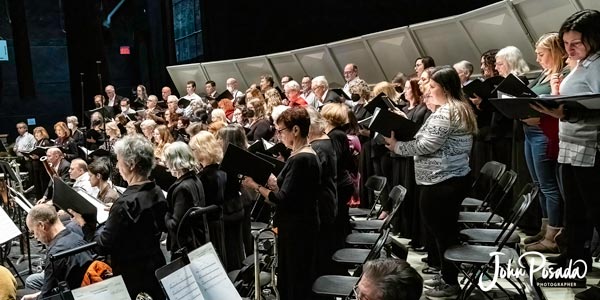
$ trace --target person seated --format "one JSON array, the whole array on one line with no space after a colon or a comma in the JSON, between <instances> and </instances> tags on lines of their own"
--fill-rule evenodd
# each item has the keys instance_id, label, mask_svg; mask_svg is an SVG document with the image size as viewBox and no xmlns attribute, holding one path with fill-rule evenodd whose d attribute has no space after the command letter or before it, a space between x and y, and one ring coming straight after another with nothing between
<instances>
[{"instance_id":1,"label":"person seated","mask_svg":"<svg viewBox=\"0 0 600 300\"><path fill-rule=\"evenodd\" d=\"M99 200L108 206L110 206L116 201L119 196L117 192L108 181L111 177L111 161L107 158L98 158L88 166L89 179L91 186L97 188L99 191L97 196L98 200Z\"/></svg>"},{"instance_id":2,"label":"person seated","mask_svg":"<svg viewBox=\"0 0 600 300\"><path fill-rule=\"evenodd\" d=\"M53 147L47 150L46 153L47 160L45 161L49 164L50 168L54 170L54 173L58 175L63 181L68 182L70 181L69 177L69 173L70 163L65 159L61 150ZM52 199L53 191L53 182L54 181L50 180L47 188L45 193L43 197L36 202L39 203L44 203Z\"/></svg>"},{"instance_id":3,"label":"person seated","mask_svg":"<svg viewBox=\"0 0 600 300\"><path fill-rule=\"evenodd\" d=\"M80 159L74 159L71 163L69 170L70 179L74 180L73 188L76 190L81 190L92 197L96 197L98 194L98 188L91 185L90 181L90 177L88 173L88 168L87 164L84 160Z\"/></svg>"},{"instance_id":4,"label":"person seated","mask_svg":"<svg viewBox=\"0 0 600 300\"><path fill-rule=\"evenodd\" d=\"M392 258L381 258L366 262L363 266L363 272L362 277L354 289L356 299L387 300L416 300L420 299L423 288L423 279L414 268L409 265L406 261Z\"/></svg>"},{"instance_id":5,"label":"person seated","mask_svg":"<svg viewBox=\"0 0 600 300\"><path fill-rule=\"evenodd\" d=\"M17 283L15 278L12 274L6 267L0 266L0 299L5 300L16 300L17 290Z\"/></svg>"},{"instance_id":6,"label":"person seated","mask_svg":"<svg viewBox=\"0 0 600 300\"><path fill-rule=\"evenodd\" d=\"M25 300L43 298L53 295L53 289L59 286L59 282L65 282L70 289L74 289L80 287L84 275L92 261L92 257L88 251L82 252L50 262L49 257L60 252L78 247L86 244L82 237L65 228L60 220L56 211L53 206L45 204L38 204L31 209L27 216L26 221L27 226L34 235L34 237L47 247L47 257L44 263L43 284L39 292L32 294L26 295L21 299Z\"/></svg>"}]
</instances>

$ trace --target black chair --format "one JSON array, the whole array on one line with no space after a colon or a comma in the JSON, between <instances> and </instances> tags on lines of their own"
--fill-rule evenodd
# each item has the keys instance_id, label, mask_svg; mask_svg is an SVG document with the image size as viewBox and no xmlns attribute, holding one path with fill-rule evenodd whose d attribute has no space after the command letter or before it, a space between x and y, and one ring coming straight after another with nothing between
<instances>
[{"instance_id":1,"label":"black chair","mask_svg":"<svg viewBox=\"0 0 600 300\"><path fill-rule=\"evenodd\" d=\"M389 231L391 231L391 221L398 212L406 194L406 190L402 185L395 186L390 192L389 198L394 204L392 212L387 216L385 220L367 220L363 222L379 221L382 223L375 229L381 232L370 235L355 235L349 238L352 240L363 240L362 243L368 245L367 241L373 240L373 235L377 236L372 244L374 249L376 244L381 238L382 235L387 232L385 240L383 240L384 246L388 241ZM345 248L336 251L333 255L332 259L338 263L353 264L362 264L370 253L370 249L350 248Z\"/></svg>"},{"instance_id":2,"label":"black chair","mask_svg":"<svg viewBox=\"0 0 600 300\"><path fill-rule=\"evenodd\" d=\"M471 244L496 244L506 237L508 227L506 225L516 226L516 224L510 224L509 222L505 222L501 227L501 229L487 228L469 228L461 230L460 233L461 240ZM517 202L524 195L530 194L531 198L535 199L539 190L537 186L531 183L527 183L523 188L517 197ZM520 237L515 231L507 238L507 244L517 246L520 242ZM515 214L515 211L510 211L511 216Z\"/></svg>"},{"instance_id":3,"label":"black chair","mask_svg":"<svg viewBox=\"0 0 600 300\"><path fill-rule=\"evenodd\" d=\"M480 206L483 201L479 198L485 199L490 192L493 186L497 183L499 179L505 171L507 167L503 164L495 161L489 161L482 167L476 179L473 183L470 195L470 197L465 198L462 203L462 206L466 208L475 208Z\"/></svg>"},{"instance_id":4,"label":"black chair","mask_svg":"<svg viewBox=\"0 0 600 300\"><path fill-rule=\"evenodd\" d=\"M511 190L516 181L517 175L512 169L503 174L498 182L492 189L478 210L474 212L467 212L463 211L459 212L458 223L479 227L484 226L488 226L493 223L501 223L505 220L500 216L496 214L496 210L507 196ZM486 209L490 211L481 211Z\"/></svg>"},{"instance_id":5,"label":"black chair","mask_svg":"<svg viewBox=\"0 0 600 300\"><path fill-rule=\"evenodd\" d=\"M406 189L400 185L399 185L391 189L388 197L388 201L393 201L393 207L392 212L387 216L385 220L374 219L368 220L363 220L351 221L351 225L352 229L361 232L375 232L380 231L383 226L385 221L389 220L388 225L393 217L392 213L395 212L404 199L406 193Z\"/></svg>"},{"instance_id":6,"label":"black chair","mask_svg":"<svg viewBox=\"0 0 600 300\"><path fill-rule=\"evenodd\" d=\"M509 264L509 260L519 258L516 250L509 248L504 248L517 227L512 224L517 224L524 214L532 202L532 195L530 193L520 197L517 201L513 209L514 213L503 229L506 231L499 243L493 246L475 245L460 245L451 247L445 251L443 258L453 263L464 275L466 283L462 289L458 299L467 299L476 287L489 299L494 299L478 286L478 280L482 275L491 280L493 275L488 274L488 267L493 269L494 265L495 257L490 257L490 253L495 252L499 252L503 254L498 256L501 268ZM510 278L505 279L514 287L522 298L520 299L526 299L526 297L523 285L519 278L516 279L520 286L519 286ZM512 300L510 294L499 284L495 285Z\"/></svg>"},{"instance_id":7,"label":"black chair","mask_svg":"<svg viewBox=\"0 0 600 300\"><path fill-rule=\"evenodd\" d=\"M380 196L385 187L387 182L387 178L385 177L373 175L368 178L364 186L366 188L372 191L375 197L371 208L349 208L349 216L354 217L365 217L370 218L375 210L377 205L380 205L380 210L381 210ZM375 215L376 217L380 211Z\"/></svg>"}]
</instances>

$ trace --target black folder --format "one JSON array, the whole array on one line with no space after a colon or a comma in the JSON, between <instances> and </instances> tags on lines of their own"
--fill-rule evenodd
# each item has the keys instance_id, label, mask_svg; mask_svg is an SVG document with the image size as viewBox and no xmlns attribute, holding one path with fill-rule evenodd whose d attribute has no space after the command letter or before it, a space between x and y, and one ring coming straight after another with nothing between
<instances>
[{"instance_id":1,"label":"black folder","mask_svg":"<svg viewBox=\"0 0 600 300\"><path fill-rule=\"evenodd\" d=\"M498 92L510 95L516 97L537 97L537 95L524 83L518 78L512 74L509 74L495 89L492 93Z\"/></svg>"},{"instance_id":2,"label":"black folder","mask_svg":"<svg viewBox=\"0 0 600 300\"><path fill-rule=\"evenodd\" d=\"M183 97L178 100L178 106L182 108L186 108L191 102L192 101L185 98L184 99Z\"/></svg>"},{"instance_id":3,"label":"black folder","mask_svg":"<svg viewBox=\"0 0 600 300\"><path fill-rule=\"evenodd\" d=\"M550 108L556 108L562 104L567 108L573 110L600 110L600 94L585 94L587 95L568 96L534 97L499 98L501 99L494 98L490 99L490 103L496 107L501 113L510 118L521 119L532 117L539 116L539 113L530 107L530 104L538 104Z\"/></svg>"},{"instance_id":4,"label":"black folder","mask_svg":"<svg viewBox=\"0 0 600 300\"><path fill-rule=\"evenodd\" d=\"M251 177L259 184L264 185L267 183L269 177L274 171L274 164L254 154L240 148L230 143L227 147L224 157L221 164L221 169L230 174L240 174Z\"/></svg>"},{"instance_id":5,"label":"black folder","mask_svg":"<svg viewBox=\"0 0 600 300\"><path fill-rule=\"evenodd\" d=\"M495 76L482 81L478 79L473 80L468 84L463 87L464 94L470 97L474 97L476 95L482 98L488 98L492 91L505 79L500 76Z\"/></svg>"},{"instance_id":6,"label":"black folder","mask_svg":"<svg viewBox=\"0 0 600 300\"><path fill-rule=\"evenodd\" d=\"M256 140L248 147L248 151L252 153L256 153L260 152L261 153L265 153L266 151L264 144L262 141L263 140Z\"/></svg>"},{"instance_id":7,"label":"black folder","mask_svg":"<svg viewBox=\"0 0 600 300\"><path fill-rule=\"evenodd\" d=\"M235 100L233 98L233 96L229 90L225 90L225 91L218 95L215 100L218 102L219 101L223 99Z\"/></svg>"},{"instance_id":8,"label":"black folder","mask_svg":"<svg viewBox=\"0 0 600 300\"><path fill-rule=\"evenodd\" d=\"M107 107L105 106L102 107L93 109L92 109L85 112L85 114L87 118L91 118L91 115L96 112L98 112L104 117L102 118L106 118L110 116L110 114Z\"/></svg>"},{"instance_id":9,"label":"black folder","mask_svg":"<svg viewBox=\"0 0 600 300\"><path fill-rule=\"evenodd\" d=\"M351 98L343 89L337 88L336 89L332 89L332 91L333 91L340 96L346 100L351 100Z\"/></svg>"},{"instance_id":10,"label":"black folder","mask_svg":"<svg viewBox=\"0 0 600 300\"><path fill-rule=\"evenodd\" d=\"M33 155L38 155L36 156L41 157L46 156L47 150L52 147L37 147L32 150L33 151L27 152L23 152L24 155L30 157Z\"/></svg>"},{"instance_id":11,"label":"black folder","mask_svg":"<svg viewBox=\"0 0 600 300\"><path fill-rule=\"evenodd\" d=\"M393 130L395 139L401 141L405 141L412 140L417 132L420 128L417 124L409 120L402 116L392 112L387 109L383 109L377 108L374 113L370 124L369 125L369 129L378 133L386 137L390 137Z\"/></svg>"},{"instance_id":12,"label":"black folder","mask_svg":"<svg viewBox=\"0 0 600 300\"><path fill-rule=\"evenodd\" d=\"M52 200L54 205L55 205L66 212L69 208L82 215L87 220L92 219L101 223L107 221L103 218L98 220L98 208L89 201L99 201L92 199L87 199L64 182L61 178L54 176L52 179L54 184L54 188ZM106 213L101 215L109 215ZM89 198L93 198L91 195Z\"/></svg>"},{"instance_id":13,"label":"black folder","mask_svg":"<svg viewBox=\"0 0 600 300\"><path fill-rule=\"evenodd\" d=\"M154 180L155 183L163 190L168 191L168 190L172 184L176 181L176 179L168 170L165 166L158 164L156 164L150 175L150 179Z\"/></svg>"},{"instance_id":14,"label":"black folder","mask_svg":"<svg viewBox=\"0 0 600 300\"><path fill-rule=\"evenodd\" d=\"M375 112L376 108L379 108L383 110L392 109L396 108L395 106L389 98L382 92L370 100L364 107L366 110L372 114Z\"/></svg>"},{"instance_id":15,"label":"black folder","mask_svg":"<svg viewBox=\"0 0 600 300\"><path fill-rule=\"evenodd\" d=\"M270 155L269 155L262 153L256 153L257 156L266 160L274 165L274 169L273 174L276 176L280 175L279 174L283 169L285 165L285 162L278 159Z\"/></svg>"},{"instance_id":16,"label":"black folder","mask_svg":"<svg viewBox=\"0 0 600 300\"><path fill-rule=\"evenodd\" d=\"M262 153L270 154L276 156L282 155L282 154L287 152L288 148L282 143L280 142L275 144L268 141L264 139L261 139L262 143L263 143L263 147L266 151Z\"/></svg>"},{"instance_id":17,"label":"black folder","mask_svg":"<svg viewBox=\"0 0 600 300\"><path fill-rule=\"evenodd\" d=\"M89 153L88 156L91 157L103 157L110 156L111 154L110 152L105 149L101 148L96 150L95 150Z\"/></svg>"}]
</instances>

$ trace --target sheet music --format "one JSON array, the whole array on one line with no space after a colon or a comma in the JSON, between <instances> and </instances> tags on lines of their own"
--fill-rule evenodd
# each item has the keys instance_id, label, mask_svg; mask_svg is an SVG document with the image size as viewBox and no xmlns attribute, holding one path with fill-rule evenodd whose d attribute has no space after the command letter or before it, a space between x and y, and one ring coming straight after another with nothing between
<instances>
[{"instance_id":1,"label":"sheet music","mask_svg":"<svg viewBox=\"0 0 600 300\"><path fill-rule=\"evenodd\" d=\"M241 300L241 297L228 277L211 242L201 246L188 254L191 269L196 281L201 289L205 299L210 300L233 299L237 299Z\"/></svg>"},{"instance_id":2,"label":"sheet music","mask_svg":"<svg viewBox=\"0 0 600 300\"><path fill-rule=\"evenodd\" d=\"M131 300L125 284L121 276L116 276L85 287L83 287L72 290L72 295L75 300L104 300L108 299L115 300Z\"/></svg>"},{"instance_id":3,"label":"sheet music","mask_svg":"<svg viewBox=\"0 0 600 300\"><path fill-rule=\"evenodd\" d=\"M201 300L205 299L191 270L190 265L187 265L172 273L160 280L164 290L170 300L194 300L198 299Z\"/></svg>"},{"instance_id":4,"label":"sheet music","mask_svg":"<svg viewBox=\"0 0 600 300\"><path fill-rule=\"evenodd\" d=\"M27 199L25 199L23 195L11 187L8 187L14 198L13 198L17 205L27 213L29 213L29 212L33 206Z\"/></svg>"},{"instance_id":5,"label":"sheet music","mask_svg":"<svg viewBox=\"0 0 600 300\"><path fill-rule=\"evenodd\" d=\"M7 242L20 235L21 235L21 232L4 210L5 209L0 209L0 244L3 244Z\"/></svg>"}]
</instances>

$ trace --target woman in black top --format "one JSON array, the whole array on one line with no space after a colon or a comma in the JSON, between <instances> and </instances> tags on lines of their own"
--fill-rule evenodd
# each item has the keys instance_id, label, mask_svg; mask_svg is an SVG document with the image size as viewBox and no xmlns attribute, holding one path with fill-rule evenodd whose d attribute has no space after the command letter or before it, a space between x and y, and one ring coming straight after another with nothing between
<instances>
[{"instance_id":1,"label":"woman in black top","mask_svg":"<svg viewBox=\"0 0 600 300\"><path fill-rule=\"evenodd\" d=\"M321 111L322 117L326 120L327 124L325 131L331 140L337 159L336 169L337 173L337 206L338 212L335 223L336 231L336 237L339 239L340 247L344 244L344 237L350 232L349 215L348 216L349 208L347 204L351 198L354 192L354 185L350 174L355 172L357 167L353 162L353 160L347 135L341 127L348 122L348 109L344 104L338 103L331 103L324 105Z\"/></svg>"},{"instance_id":2,"label":"woman in black top","mask_svg":"<svg viewBox=\"0 0 600 300\"><path fill-rule=\"evenodd\" d=\"M198 175L203 185L205 194L206 206L216 205L222 208L225 201L225 192L227 181L227 175L224 171L220 170L220 166L223 156L222 147L213 135L207 131L201 131L190 139L190 146L196 159L202 167ZM210 238L226 269L228 268L227 263L227 253L225 247L224 229L220 214L208 216L210 233Z\"/></svg>"},{"instance_id":3,"label":"woman in black top","mask_svg":"<svg viewBox=\"0 0 600 300\"><path fill-rule=\"evenodd\" d=\"M188 252L193 250L207 242L205 238L205 226L204 222L187 219L185 223L181 223L183 217L188 210L193 207L206 207L204 191L202 183L196 174L196 161L189 146L182 142L174 142L167 147L164 152L165 164L173 176L177 179L168 190L167 199L168 210L165 216L165 223L168 235L167 240L167 250L171 250L171 260L175 259L174 252L180 248L185 247Z\"/></svg>"},{"instance_id":4,"label":"woman in black top","mask_svg":"<svg viewBox=\"0 0 600 300\"><path fill-rule=\"evenodd\" d=\"M253 117L250 118L250 129L247 135L248 141L254 141L262 139L269 140L273 137L274 133L270 119L265 113L266 107L264 101L257 99L253 99L248 102L247 106L248 110L253 111Z\"/></svg>"},{"instance_id":5,"label":"woman in black top","mask_svg":"<svg viewBox=\"0 0 600 300\"><path fill-rule=\"evenodd\" d=\"M251 223L250 214L252 201L246 189L242 190L241 186L241 182L237 175L228 173L224 196L223 213L224 218L225 244L228 260L227 265L229 270L235 270L241 268L246 255L244 240L244 237L251 237ZM223 152L226 152L227 146L231 144L246 150L247 144L245 133L240 125L234 124L220 129L217 134L217 139L221 144L223 148ZM252 247L246 250L254 250Z\"/></svg>"},{"instance_id":6,"label":"woman in black top","mask_svg":"<svg viewBox=\"0 0 600 300\"><path fill-rule=\"evenodd\" d=\"M41 199L44 195L45 189L48 185L50 178L43 165L39 160L39 157L35 155L31 155L32 161L32 170L33 184L35 188L36 199ZM34 136L36 140L35 147L46 147L54 145L50 140L47 132L44 127L36 127L33 131Z\"/></svg>"},{"instance_id":7,"label":"woman in black top","mask_svg":"<svg viewBox=\"0 0 600 300\"><path fill-rule=\"evenodd\" d=\"M258 184L250 177L246 177L243 182L244 186L255 190L276 206L276 213L274 219L274 224L278 229L278 287L282 300L309 299L311 295L311 287L315 277L315 261L319 226L318 201L320 188L321 168L319 160L315 152L308 143L307 138L310 125L310 118L305 108L290 108L282 113L277 120L277 131L281 140L292 152L283 169L275 181L273 175L269 181L266 187Z\"/></svg>"},{"instance_id":8,"label":"woman in black top","mask_svg":"<svg viewBox=\"0 0 600 300\"><path fill-rule=\"evenodd\" d=\"M72 137L70 137L70 132L67 126L64 122L58 122L54 125L54 129L57 136L55 140L54 146L58 148L63 152L65 159L70 161L78 157L78 149L76 144Z\"/></svg>"},{"instance_id":9,"label":"woman in black top","mask_svg":"<svg viewBox=\"0 0 600 300\"><path fill-rule=\"evenodd\" d=\"M103 229L96 234L95 224L86 224L79 214L71 211L76 222L83 227L86 241L97 241L96 252L102 255L110 255L112 268L114 275L122 275L131 298L135 299L139 292L144 292L148 294L154 299L166 299L154 274L155 270L165 265L166 261L160 248L160 240L162 232L166 231L164 217L167 211L167 204L162 191L156 184L148 179L149 175L155 164L152 144L142 136L135 135L125 137L117 142L114 147L117 157L119 173L128 184L127 189L112 206L107 220Z\"/></svg>"},{"instance_id":10,"label":"woman in black top","mask_svg":"<svg viewBox=\"0 0 600 300\"><path fill-rule=\"evenodd\" d=\"M321 186L319 192L318 204L320 221L319 242L319 247L317 257L317 275L336 274L335 265L331 258L334 252L342 247L344 242L345 236L336 236L334 227L337 214L337 186L336 182L337 174L337 159L333 144L329 136L325 134L326 122L317 111L311 108L307 110L310 116L311 122L308 138L309 143L316 153L320 160L322 172L321 175Z\"/></svg>"}]
</instances>

